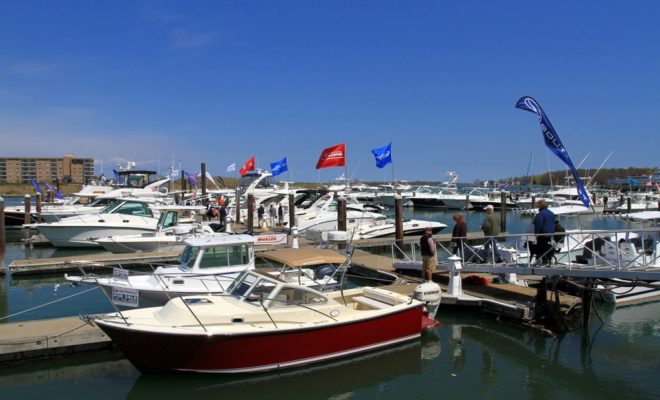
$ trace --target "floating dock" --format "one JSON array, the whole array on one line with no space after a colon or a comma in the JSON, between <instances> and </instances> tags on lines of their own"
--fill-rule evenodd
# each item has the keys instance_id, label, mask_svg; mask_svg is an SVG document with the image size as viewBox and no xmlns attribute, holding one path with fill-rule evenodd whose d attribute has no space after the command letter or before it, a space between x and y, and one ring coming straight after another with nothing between
<instances>
[{"instance_id":1,"label":"floating dock","mask_svg":"<svg viewBox=\"0 0 660 400\"><path fill-rule=\"evenodd\" d=\"M1 324L0 337L0 362L4 362L56 356L112 347L112 342L97 328L89 325L76 317ZM461 295L455 296L447 294L448 273L437 270L434 274L434 280L440 284L443 290L442 306L452 306L482 311L529 325L534 315L534 301L537 295L536 289L507 284L472 285L464 284ZM176 259L178 253L143 253L138 254L67 257L53 259L21 260L13 262L8 269L13 273L33 275L43 273L62 272L61 268L77 269L82 265L93 265L99 268L125 263L165 262ZM391 282L387 289L410 296L422 279L415 276L402 276L395 271L392 257L374 254L357 248L353 255L353 265L351 271L362 276L367 276L381 282ZM581 300L573 296L561 295L560 303L570 308ZM552 293L547 293L547 301L551 300Z\"/></svg>"}]
</instances>

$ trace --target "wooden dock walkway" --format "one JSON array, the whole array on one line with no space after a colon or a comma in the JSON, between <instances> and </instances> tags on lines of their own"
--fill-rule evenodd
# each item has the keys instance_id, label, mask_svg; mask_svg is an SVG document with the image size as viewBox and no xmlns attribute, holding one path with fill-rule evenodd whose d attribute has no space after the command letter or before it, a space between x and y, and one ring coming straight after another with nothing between
<instances>
[{"instance_id":1,"label":"wooden dock walkway","mask_svg":"<svg viewBox=\"0 0 660 400\"><path fill-rule=\"evenodd\" d=\"M15 260L7 267L0 269L0 274L12 273L12 276L21 275L49 274L73 271L78 271L82 265L87 271L92 271L99 268L106 269L116 265L127 264L131 265L152 263L157 264L167 263L175 261L178 257L180 252L147 252L143 253L115 254L86 255L48 258Z\"/></svg>"}]
</instances>

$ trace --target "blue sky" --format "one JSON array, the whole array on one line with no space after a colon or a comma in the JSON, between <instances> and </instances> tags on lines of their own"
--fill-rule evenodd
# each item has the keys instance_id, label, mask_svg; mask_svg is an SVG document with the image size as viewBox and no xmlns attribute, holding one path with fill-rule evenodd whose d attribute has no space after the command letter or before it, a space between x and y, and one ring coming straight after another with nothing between
<instances>
[{"instance_id":1,"label":"blue sky","mask_svg":"<svg viewBox=\"0 0 660 400\"><path fill-rule=\"evenodd\" d=\"M270 163L287 156L291 174L281 177L298 181L332 181L343 169L314 170L321 149L346 142L348 176L365 180L441 180L445 171L456 171L464 182L526 174L531 156L533 174L564 167L544 146L536 116L514 108L516 100L525 94L536 98L545 110L576 165L590 153L582 167L596 169L613 150L606 167L658 166L656 115L660 109L660 2L654 1L500 1L192 1L56 1L4 1L0 19L0 155L59 157L68 152L102 161L107 174L119 159L136 161L139 166L165 169L173 163L188 171L198 171L202 161L213 175L225 175L226 166L234 162L239 166L253 154L259 167L268 168ZM370 150L392 141L393 168L377 169Z\"/></svg>"}]
</instances>

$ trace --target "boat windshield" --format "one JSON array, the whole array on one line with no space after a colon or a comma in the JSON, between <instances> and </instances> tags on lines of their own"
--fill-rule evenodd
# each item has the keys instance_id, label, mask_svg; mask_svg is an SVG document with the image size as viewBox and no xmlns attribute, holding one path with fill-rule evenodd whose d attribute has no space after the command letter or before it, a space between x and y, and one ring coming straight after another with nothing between
<instances>
[{"instance_id":1,"label":"boat windshield","mask_svg":"<svg viewBox=\"0 0 660 400\"><path fill-rule=\"evenodd\" d=\"M245 298L249 301L267 300L277 285L275 281L272 281L261 276L245 270L228 288L227 293L238 298Z\"/></svg>"},{"instance_id":2,"label":"boat windshield","mask_svg":"<svg viewBox=\"0 0 660 400\"><path fill-rule=\"evenodd\" d=\"M162 214L161 215L158 222L158 226L160 229L164 229L173 227L177 225L178 221L178 213L173 211L169 211Z\"/></svg>"},{"instance_id":3,"label":"boat windshield","mask_svg":"<svg viewBox=\"0 0 660 400\"><path fill-rule=\"evenodd\" d=\"M180 268L192 268L195 259L196 259L200 249L199 247L190 246L186 246L179 257Z\"/></svg>"},{"instance_id":4,"label":"boat windshield","mask_svg":"<svg viewBox=\"0 0 660 400\"><path fill-rule=\"evenodd\" d=\"M244 244L238 245L226 245L206 248L199 264L199 269L241 265L246 265L250 263L252 256L252 249L250 245Z\"/></svg>"}]
</instances>

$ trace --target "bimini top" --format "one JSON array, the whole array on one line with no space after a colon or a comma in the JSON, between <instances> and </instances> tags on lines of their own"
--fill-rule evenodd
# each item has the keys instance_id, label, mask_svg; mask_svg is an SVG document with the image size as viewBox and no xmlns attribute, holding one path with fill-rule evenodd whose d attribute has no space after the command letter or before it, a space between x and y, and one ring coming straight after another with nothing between
<instances>
[{"instance_id":1,"label":"bimini top","mask_svg":"<svg viewBox=\"0 0 660 400\"><path fill-rule=\"evenodd\" d=\"M310 248L286 248L284 249L276 250L260 253L258 256L268 260L295 267L300 267L312 265L327 264L342 264L347 261L347 257L339 252L330 249Z\"/></svg>"},{"instance_id":2,"label":"bimini top","mask_svg":"<svg viewBox=\"0 0 660 400\"><path fill-rule=\"evenodd\" d=\"M235 235L223 233L216 233L216 234L190 238L184 241L185 244L190 246L204 248L240 244L255 244L255 239L252 235L242 234Z\"/></svg>"}]
</instances>

